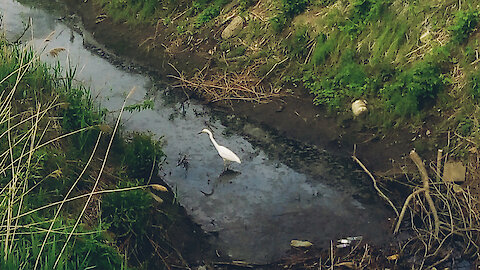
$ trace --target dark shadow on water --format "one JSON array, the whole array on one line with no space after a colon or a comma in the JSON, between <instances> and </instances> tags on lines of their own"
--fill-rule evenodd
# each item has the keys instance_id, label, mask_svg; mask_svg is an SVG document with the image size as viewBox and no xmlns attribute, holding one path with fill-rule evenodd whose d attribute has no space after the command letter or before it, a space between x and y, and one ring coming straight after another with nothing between
<instances>
[{"instance_id":1,"label":"dark shadow on water","mask_svg":"<svg viewBox=\"0 0 480 270\"><path fill-rule=\"evenodd\" d=\"M228 168L220 174L218 178L218 182L220 182L224 183L232 180L237 176L241 174L241 172L237 171Z\"/></svg>"},{"instance_id":2,"label":"dark shadow on water","mask_svg":"<svg viewBox=\"0 0 480 270\"><path fill-rule=\"evenodd\" d=\"M209 186L211 183L211 191L206 191L200 190L201 193L206 196L210 196L214 194L215 190L219 185L223 185L232 183L235 178L241 174L241 172L233 170L227 168L227 170L223 171L212 183L208 182Z\"/></svg>"}]
</instances>

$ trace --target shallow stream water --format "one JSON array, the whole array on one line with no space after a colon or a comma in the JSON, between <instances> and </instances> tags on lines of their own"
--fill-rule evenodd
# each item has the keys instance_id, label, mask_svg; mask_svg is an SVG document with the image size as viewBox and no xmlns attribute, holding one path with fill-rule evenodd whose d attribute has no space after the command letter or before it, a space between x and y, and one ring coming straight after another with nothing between
<instances>
[{"instance_id":1,"label":"shallow stream water","mask_svg":"<svg viewBox=\"0 0 480 270\"><path fill-rule=\"evenodd\" d=\"M319 246L328 247L331 241L350 236L361 236L370 241L381 243L389 234L386 224L388 213L382 204L367 204L356 199L357 195L371 189L356 189L348 184L358 180L342 178L356 175L341 170L351 170L354 166L341 166L331 163L327 153L311 148L307 153L301 152L285 138L274 136L268 131L252 124L243 122L235 115L218 115L209 108L194 101L179 103L169 102L169 93L165 87L157 87L157 82L149 76L115 65L98 55L99 49L92 49L98 46L79 25L65 24L63 15L24 6L12 0L0 0L0 11L3 15L2 27L10 41L20 36L30 17L33 24L21 39L24 44L32 44L43 60L52 63L58 62L65 68L70 65L77 68L76 79L90 88L94 99L116 116L128 92L135 86L135 92L126 104L140 103L147 99L154 99L155 109L131 113L125 112L122 119L124 128L128 131L149 131L165 141L164 151L168 157L162 171L163 178L177 194L177 198L195 222L212 235L212 242L221 254L230 256L234 259L264 264L280 257L288 250L292 239L307 240ZM207 126L211 128L218 143L226 146L238 154L243 163L230 165L232 170L222 174L223 163L206 134L197 133ZM47 52L57 47L66 48L56 57L49 56ZM295 159L299 165L294 169L284 164L293 164L287 160ZM309 157L310 153L322 152L314 158ZM234 127L221 123L236 123ZM43 41L53 32L48 42ZM221 121L222 117L230 121Z\"/></svg>"}]
</instances>

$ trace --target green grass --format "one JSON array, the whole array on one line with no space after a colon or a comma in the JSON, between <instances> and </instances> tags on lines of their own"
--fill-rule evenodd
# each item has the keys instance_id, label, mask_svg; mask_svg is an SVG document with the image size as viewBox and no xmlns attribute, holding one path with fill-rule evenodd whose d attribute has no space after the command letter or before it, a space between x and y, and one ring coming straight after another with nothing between
<instances>
[{"instance_id":1,"label":"green grass","mask_svg":"<svg viewBox=\"0 0 480 270\"><path fill-rule=\"evenodd\" d=\"M271 69L278 59L290 58L282 67L276 67L269 79L279 78L273 85L292 80L303 85L312 95L312 103L326 107L334 113L349 113L350 103L355 98L365 98L376 106L370 114L379 114L371 118L392 123L403 121L416 121L430 114L429 110L445 100L449 100L452 91L456 97L470 97L466 100L475 104L479 101L478 81L472 62L476 60L476 53L480 48L474 37L479 17L477 3L471 0L462 2L460 11L456 1L419 1L407 2L396 0L356 0L346 1L324 0L275 0L259 3L255 1L198 0L194 1L182 1L183 10L190 11L173 23L174 27L181 27L180 36L203 34L215 25L211 23L222 11L226 14L241 14L247 19L245 29L236 36L240 39L220 40L215 55L218 69L236 71L244 69L248 66L255 66L257 76L262 76ZM451 71L456 63L460 63L468 82L460 89L450 89L461 84L452 84ZM249 13L254 5L258 14L264 14L261 20ZM445 55L454 60L440 62L430 61L436 57L444 59ZM137 12L140 7L126 4L125 8ZM252 49L255 44L263 44L257 49ZM225 63L224 56L233 60ZM162 3L170 9L170 2ZM383 125L376 121L373 125ZM446 104L445 109L453 107Z\"/></svg>"},{"instance_id":2,"label":"green grass","mask_svg":"<svg viewBox=\"0 0 480 270\"><path fill-rule=\"evenodd\" d=\"M85 222L84 210L89 206L80 199L91 198L98 182L104 181L103 188L109 188L108 193L128 197L128 207L135 209L152 208L152 198L145 190L149 185L133 186L129 183L145 183L150 176L156 173L164 155L160 143L147 134L135 134L130 142L119 136L114 136L118 122L112 134L104 135L102 131L104 113L93 102L88 89L74 83L75 69L71 68L63 72L58 66L51 67L39 61L38 55L32 49L8 44L0 37L0 176L0 212L1 218L0 235L0 269L53 269L55 265L60 269L84 269L94 267L100 269L126 269L126 259L117 251L116 238L104 232L109 228L124 235L119 228L125 224L124 214L115 212L108 212L108 202L105 223L101 219ZM105 181L106 177L100 177L104 171L104 167L91 162L94 156L113 168L115 181ZM129 226L129 233L144 234L146 221L151 219L151 215L144 214L141 220L137 214L135 221L143 227ZM115 153L118 163L113 160L107 164L110 146L113 142L124 147L122 151ZM131 191L124 193L116 192L126 187ZM107 202L116 196L106 196ZM130 248L123 250L126 254L130 253ZM147 243L143 250L149 252ZM122 170L125 163L129 170Z\"/></svg>"}]
</instances>

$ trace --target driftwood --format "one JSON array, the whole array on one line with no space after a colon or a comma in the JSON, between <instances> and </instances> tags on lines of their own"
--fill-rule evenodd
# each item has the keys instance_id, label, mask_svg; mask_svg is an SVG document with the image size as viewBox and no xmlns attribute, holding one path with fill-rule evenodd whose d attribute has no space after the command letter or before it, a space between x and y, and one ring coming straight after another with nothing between
<instances>
[{"instance_id":1,"label":"driftwood","mask_svg":"<svg viewBox=\"0 0 480 270\"><path fill-rule=\"evenodd\" d=\"M396 225L394 232L395 234L399 232L398 231L407 207L411 199L416 195L423 192L424 195L434 219L434 235L437 239L439 231L440 223L437 211L434 203L430 195L429 177L423 162L417 153L413 149L410 153L410 157L413 161L417 167L421 175L423 186L424 187L415 191L407 197Z\"/></svg>"},{"instance_id":2,"label":"driftwood","mask_svg":"<svg viewBox=\"0 0 480 270\"><path fill-rule=\"evenodd\" d=\"M360 166L368 175L372 180L373 181L373 185L378 194L390 205L398 217L399 215L398 211L395 206L392 202L379 188L377 184L377 182L373 175L370 172L364 165L356 156L354 150L354 153L352 157L353 158L355 162L357 162Z\"/></svg>"}]
</instances>

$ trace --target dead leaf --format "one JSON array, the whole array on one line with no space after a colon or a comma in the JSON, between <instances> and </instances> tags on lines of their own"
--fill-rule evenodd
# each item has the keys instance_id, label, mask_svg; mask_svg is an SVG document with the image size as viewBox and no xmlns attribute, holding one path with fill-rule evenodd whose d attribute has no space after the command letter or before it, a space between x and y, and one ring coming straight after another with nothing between
<instances>
[{"instance_id":1,"label":"dead leaf","mask_svg":"<svg viewBox=\"0 0 480 270\"><path fill-rule=\"evenodd\" d=\"M105 133L109 133L108 134L112 132L113 131L111 127L107 124L101 124L97 126L99 127L97 128L101 129L99 130Z\"/></svg>"},{"instance_id":2,"label":"dead leaf","mask_svg":"<svg viewBox=\"0 0 480 270\"><path fill-rule=\"evenodd\" d=\"M62 171L59 169L58 169L54 171L49 174L50 177L56 178L60 178L62 175Z\"/></svg>"},{"instance_id":3,"label":"dead leaf","mask_svg":"<svg viewBox=\"0 0 480 270\"><path fill-rule=\"evenodd\" d=\"M400 256L398 255L400 254L395 254L393 255L389 256L388 255L387 260L393 261L391 260L398 260Z\"/></svg>"},{"instance_id":4,"label":"dead leaf","mask_svg":"<svg viewBox=\"0 0 480 270\"><path fill-rule=\"evenodd\" d=\"M153 199L159 203L163 203L163 199L156 195L150 192L149 193L152 197Z\"/></svg>"},{"instance_id":5,"label":"dead leaf","mask_svg":"<svg viewBox=\"0 0 480 270\"><path fill-rule=\"evenodd\" d=\"M59 53L65 50L65 48L59 47L57 48L53 48L55 49L50 50L48 54L53 57L59 56L58 55Z\"/></svg>"},{"instance_id":6,"label":"dead leaf","mask_svg":"<svg viewBox=\"0 0 480 270\"><path fill-rule=\"evenodd\" d=\"M164 192L167 192L168 190L165 186L157 184L153 184L151 185L153 189Z\"/></svg>"},{"instance_id":7,"label":"dead leaf","mask_svg":"<svg viewBox=\"0 0 480 270\"><path fill-rule=\"evenodd\" d=\"M456 193L460 193L464 191L462 187L461 186L457 184L453 184L453 191Z\"/></svg>"},{"instance_id":8,"label":"dead leaf","mask_svg":"<svg viewBox=\"0 0 480 270\"><path fill-rule=\"evenodd\" d=\"M304 248L311 247L313 244L311 242L307 241L295 240L291 240L290 246L291 245L293 247L300 247Z\"/></svg>"},{"instance_id":9,"label":"dead leaf","mask_svg":"<svg viewBox=\"0 0 480 270\"><path fill-rule=\"evenodd\" d=\"M95 23L97 24L103 22L107 17L107 15L105 14L101 14L97 16L96 19Z\"/></svg>"}]
</instances>

